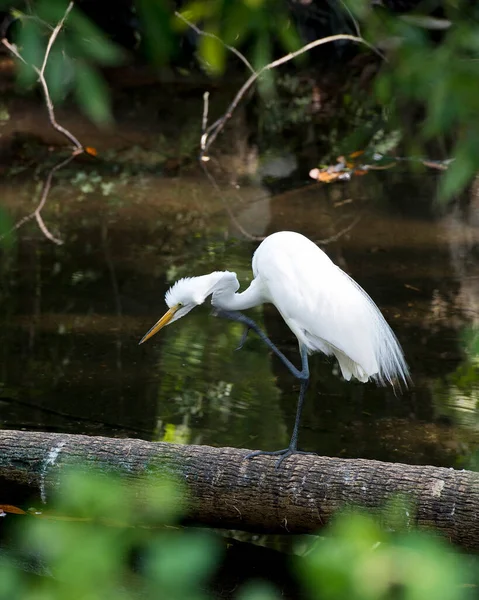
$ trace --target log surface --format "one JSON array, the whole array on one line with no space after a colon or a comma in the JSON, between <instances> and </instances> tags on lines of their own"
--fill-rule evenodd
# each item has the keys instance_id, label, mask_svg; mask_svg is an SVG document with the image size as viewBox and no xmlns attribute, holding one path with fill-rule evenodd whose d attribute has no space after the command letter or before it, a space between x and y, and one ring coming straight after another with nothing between
<instances>
[{"instance_id":1,"label":"log surface","mask_svg":"<svg viewBox=\"0 0 479 600\"><path fill-rule=\"evenodd\" d=\"M479 473L428 466L418 466L359 459L346 459L299 455L286 459L279 469L275 469L275 457L259 457L252 460L244 460L249 450L150 442L134 439L117 439L67 434L0 430L0 478L3 490L8 481L26 485L46 502L53 487L57 486L62 472L72 464L121 475L127 482L155 472L165 472L187 485L190 497L187 513L190 520L209 526L273 533L313 533L326 524L338 510L350 505L378 513L386 502L400 494L411 500L416 509L410 524L420 528L435 529L452 542L470 551L479 552Z\"/></svg>"}]
</instances>

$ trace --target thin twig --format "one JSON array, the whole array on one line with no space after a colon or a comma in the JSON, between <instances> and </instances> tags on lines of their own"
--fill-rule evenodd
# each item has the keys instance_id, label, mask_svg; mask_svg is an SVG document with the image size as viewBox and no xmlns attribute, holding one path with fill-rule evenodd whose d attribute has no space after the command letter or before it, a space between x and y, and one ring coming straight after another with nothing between
<instances>
[{"instance_id":1,"label":"thin twig","mask_svg":"<svg viewBox=\"0 0 479 600\"><path fill-rule=\"evenodd\" d=\"M347 226L335 234L327 238L318 240L317 239L315 243L318 245L326 245L333 242L337 241L341 237L353 229L361 219L361 216L358 216Z\"/></svg>"},{"instance_id":2,"label":"thin twig","mask_svg":"<svg viewBox=\"0 0 479 600\"><path fill-rule=\"evenodd\" d=\"M209 107L209 93L207 90L203 95L203 100L204 104L203 108L202 127L202 133L200 143L201 150L203 150L206 142L208 133L207 132L208 115Z\"/></svg>"},{"instance_id":3,"label":"thin twig","mask_svg":"<svg viewBox=\"0 0 479 600\"><path fill-rule=\"evenodd\" d=\"M73 8L75 2L72 0L67 7L63 16L54 29L49 39L45 53L43 63L40 71L42 75L44 73L49 56L52 47L58 35L64 24L66 19Z\"/></svg>"},{"instance_id":4,"label":"thin twig","mask_svg":"<svg viewBox=\"0 0 479 600\"><path fill-rule=\"evenodd\" d=\"M11 44L10 44L6 38L2 38L2 44L20 60L25 64L28 64L25 60L19 53L15 45Z\"/></svg>"},{"instance_id":5,"label":"thin twig","mask_svg":"<svg viewBox=\"0 0 479 600\"><path fill-rule=\"evenodd\" d=\"M358 37L362 37L361 31L359 25L352 12L348 6L347 3L342 0L340 0L340 4L344 7L343 8L348 14L354 26L356 34Z\"/></svg>"},{"instance_id":6,"label":"thin twig","mask_svg":"<svg viewBox=\"0 0 479 600\"><path fill-rule=\"evenodd\" d=\"M251 234L243 227L234 214L228 202L225 198L215 179L209 171L204 161L200 162L200 163L207 177L216 191L222 202L231 220L237 229L247 238L252 241L261 241L266 238L259 236L255 236Z\"/></svg>"},{"instance_id":7,"label":"thin twig","mask_svg":"<svg viewBox=\"0 0 479 600\"><path fill-rule=\"evenodd\" d=\"M12 44L4 37L1 42L17 59L34 69L37 74L44 93L45 100L51 125L71 142L72 142L75 148L72 154L53 167L49 172L44 184L40 198L40 202L34 211L22 219L8 232L0 237L0 240L7 235L18 229L29 220L35 218L40 229L46 238L58 245L64 244L62 240L56 237L50 232L43 219L41 212L45 205L51 188L53 175L60 169L65 166L78 155L84 152L84 147L72 133L57 122L55 115L54 105L51 98L47 82L45 78L45 71L52 47L68 16L74 6L74 2L72 0L68 5L63 16L54 28L49 38L43 59L42 65L40 70L36 65L30 64L30 66L17 49L16 45Z\"/></svg>"},{"instance_id":8,"label":"thin twig","mask_svg":"<svg viewBox=\"0 0 479 600\"><path fill-rule=\"evenodd\" d=\"M247 67L252 73L255 73L255 70L251 64L243 54L235 48L227 44L220 38L214 34L202 30L198 28L195 24L191 22L179 12L175 11L175 16L182 21L192 29L199 35L200 35L212 38L219 42L226 48L237 56Z\"/></svg>"},{"instance_id":9,"label":"thin twig","mask_svg":"<svg viewBox=\"0 0 479 600\"><path fill-rule=\"evenodd\" d=\"M41 215L41 211L45 205L47 198L51 188L51 184L54 173L68 164L78 155L78 153L74 153L62 161L51 169L48 175L43 188L39 204L33 213L41 230L46 237L58 245L62 245L63 241L53 236L49 231L45 224Z\"/></svg>"},{"instance_id":10,"label":"thin twig","mask_svg":"<svg viewBox=\"0 0 479 600\"><path fill-rule=\"evenodd\" d=\"M35 218L42 233L51 241L58 245L62 245L63 241L52 234L47 227L42 217L41 212L44 207L49 194L54 173L65 166L75 158L80 152L76 151L53 167L49 172L42 189L39 203L33 212L32 212L18 221L9 231L0 236L0 240L17 230L27 222Z\"/></svg>"},{"instance_id":11,"label":"thin twig","mask_svg":"<svg viewBox=\"0 0 479 600\"><path fill-rule=\"evenodd\" d=\"M202 133L206 132L208 116L209 98L209 93L207 90L203 95L204 102L204 106L202 122Z\"/></svg>"},{"instance_id":12,"label":"thin twig","mask_svg":"<svg viewBox=\"0 0 479 600\"><path fill-rule=\"evenodd\" d=\"M50 120L52 126L70 140L74 144L76 148L83 150L83 146L73 134L57 123L55 116L53 103L51 99L47 83L44 74L52 46L64 24L66 19L74 6L74 2L71 1L66 10L64 15L55 28L49 39L45 53L43 63L40 70L34 66L35 71L38 73L40 82L43 88Z\"/></svg>"},{"instance_id":13,"label":"thin twig","mask_svg":"<svg viewBox=\"0 0 479 600\"><path fill-rule=\"evenodd\" d=\"M307 44L301 48L282 57L264 66L260 69L252 74L239 90L226 112L214 125L208 129L212 132L206 141L205 146L201 153L201 158L206 153L211 146L229 118L231 118L233 112L246 92L258 78L265 72L281 65L314 48L327 43L342 40L348 40L366 45L368 47L377 53L377 49L361 37L347 34L338 34L315 40Z\"/></svg>"},{"instance_id":14,"label":"thin twig","mask_svg":"<svg viewBox=\"0 0 479 600\"><path fill-rule=\"evenodd\" d=\"M53 30L49 38L42 64L40 69L34 65L30 65L38 75L43 91L51 125L71 142L72 142L77 149L83 151L83 146L75 136L68 130L60 125L56 120L53 103L49 92L48 85L45 78L45 71L50 53L51 49L69 14L75 5L72 0L67 7L62 18ZM28 64L18 51L17 47L9 42L5 37L0 41L10 52L25 64Z\"/></svg>"}]
</instances>

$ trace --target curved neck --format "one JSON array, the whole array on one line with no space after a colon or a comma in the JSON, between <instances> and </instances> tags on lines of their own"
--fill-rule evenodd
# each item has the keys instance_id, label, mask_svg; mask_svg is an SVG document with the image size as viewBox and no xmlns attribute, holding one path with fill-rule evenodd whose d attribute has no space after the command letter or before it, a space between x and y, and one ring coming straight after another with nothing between
<instances>
[{"instance_id":1,"label":"curved neck","mask_svg":"<svg viewBox=\"0 0 479 600\"><path fill-rule=\"evenodd\" d=\"M214 291L212 295L212 305L223 310L243 310L251 308L260 304L264 301L261 295L257 280L253 280L248 288L243 293L236 293L231 290Z\"/></svg>"}]
</instances>

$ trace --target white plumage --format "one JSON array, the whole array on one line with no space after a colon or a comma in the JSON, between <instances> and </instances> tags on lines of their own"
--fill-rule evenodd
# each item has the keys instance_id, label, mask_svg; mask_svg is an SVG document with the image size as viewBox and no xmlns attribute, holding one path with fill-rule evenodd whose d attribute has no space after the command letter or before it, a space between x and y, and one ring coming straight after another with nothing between
<instances>
[{"instance_id":1,"label":"white plumage","mask_svg":"<svg viewBox=\"0 0 479 600\"><path fill-rule=\"evenodd\" d=\"M352 375L364 383L370 377L382 384L398 378L407 386L408 370L402 351L394 334L377 307L364 290L352 279L331 261L327 255L305 236L291 232L280 232L267 237L258 248L253 258L253 272L260 285L263 301L273 303L297 338L312 352L319 351L337 358L344 378L349 381Z\"/></svg>"},{"instance_id":2,"label":"white plumage","mask_svg":"<svg viewBox=\"0 0 479 600\"><path fill-rule=\"evenodd\" d=\"M166 292L165 300L171 312L165 323L162 319L145 335L142 342L158 331L157 325L161 322L161 327L178 319L212 295L212 305L223 310L243 310L268 302L274 304L287 324L309 353L318 351L337 358L344 378L349 381L352 376L365 383L370 377L380 384L399 382L407 386L409 373L401 348L394 334L374 302L356 282L331 261L323 251L306 237L298 233L283 231L268 236L260 245L254 254L252 264L254 279L244 292L236 293L240 286L236 274L229 271L217 271L203 276L180 279Z\"/></svg>"}]
</instances>

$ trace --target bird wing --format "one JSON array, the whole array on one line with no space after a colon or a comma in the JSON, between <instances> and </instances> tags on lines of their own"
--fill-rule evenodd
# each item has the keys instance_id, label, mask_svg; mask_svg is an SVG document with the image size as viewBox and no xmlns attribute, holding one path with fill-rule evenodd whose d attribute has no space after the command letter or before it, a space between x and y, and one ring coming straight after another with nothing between
<instances>
[{"instance_id":1,"label":"bird wing","mask_svg":"<svg viewBox=\"0 0 479 600\"><path fill-rule=\"evenodd\" d=\"M321 351L327 354L335 353L345 374L349 371L364 381L370 376L375 376L381 383L400 375L405 381L407 370L400 347L392 331L375 304L362 288L330 260L328 256L309 240L297 234L286 236L276 235L269 238L273 243L260 247L255 255L254 268L264 287L264 295L274 304L297 337L311 351ZM345 360L341 360L341 354L360 366L359 370Z\"/></svg>"}]
</instances>

